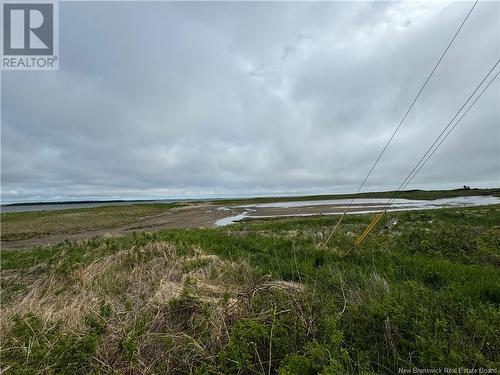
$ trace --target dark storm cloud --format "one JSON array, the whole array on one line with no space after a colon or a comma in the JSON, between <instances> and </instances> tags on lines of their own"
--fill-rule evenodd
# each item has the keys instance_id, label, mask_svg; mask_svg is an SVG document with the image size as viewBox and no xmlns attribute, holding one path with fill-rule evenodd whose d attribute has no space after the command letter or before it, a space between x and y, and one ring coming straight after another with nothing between
<instances>
[{"instance_id":1,"label":"dark storm cloud","mask_svg":"<svg viewBox=\"0 0 500 375\"><path fill-rule=\"evenodd\" d=\"M72 3L60 3L60 70L55 72L2 71L2 199L6 201L95 197L154 197L334 192L355 190L470 7L470 3L246 3L164 3L158 2ZM370 180L366 189L395 189L500 54L500 3L480 2ZM495 83L414 181L411 187L498 186L500 169L499 84Z\"/></svg>"}]
</instances>

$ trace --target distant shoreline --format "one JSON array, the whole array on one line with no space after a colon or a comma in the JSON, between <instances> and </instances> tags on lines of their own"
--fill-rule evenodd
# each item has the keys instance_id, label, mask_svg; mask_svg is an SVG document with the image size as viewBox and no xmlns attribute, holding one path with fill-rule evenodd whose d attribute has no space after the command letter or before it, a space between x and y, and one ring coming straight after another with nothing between
<instances>
[{"instance_id":1,"label":"distant shoreline","mask_svg":"<svg viewBox=\"0 0 500 375\"><path fill-rule=\"evenodd\" d=\"M75 204L90 204L113 203L125 203L125 202L129 203L152 202L157 200L132 200L121 199L117 200L89 200L67 201L48 201L26 202L20 202L1 204L2 207L22 206L41 205L52 205Z\"/></svg>"}]
</instances>

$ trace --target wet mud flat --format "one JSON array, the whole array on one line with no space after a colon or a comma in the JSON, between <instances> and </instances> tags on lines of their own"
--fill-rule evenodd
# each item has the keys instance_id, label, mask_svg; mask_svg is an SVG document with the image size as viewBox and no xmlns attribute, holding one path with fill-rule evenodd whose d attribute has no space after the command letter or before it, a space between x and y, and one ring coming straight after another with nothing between
<instances>
[{"instance_id":1,"label":"wet mud flat","mask_svg":"<svg viewBox=\"0 0 500 375\"><path fill-rule=\"evenodd\" d=\"M224 207L219 207L218 210L230 209L234 213L216 221L215 226L225 226L246 219L272 218L302 216L327 215L336 215L343 214L347 207L350 214L373 213L385 209L389 211L403 211L408 210L433 209L451 207L469 207L487 205L500 204L500 198L492 196L471 196L467 197L461 197L427 200L393 199L395 200L374 198L360 199L349 199L327 200L278 202L235 206L230 208Z\"/></svg>"}]
</instances>

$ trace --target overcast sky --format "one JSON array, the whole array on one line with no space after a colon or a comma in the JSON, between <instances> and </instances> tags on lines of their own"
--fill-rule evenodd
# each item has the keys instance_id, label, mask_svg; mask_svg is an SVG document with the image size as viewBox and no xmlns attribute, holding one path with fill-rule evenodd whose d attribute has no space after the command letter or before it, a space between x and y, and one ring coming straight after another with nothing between
<instances>
[{"instance_id":1,"label":"overcast sky","mask_svg":"<svg viewBox=\"0 0 500 375\"><path fill-rule=\"evenodd\" d=\"M60 3L60 67L58 71L2 71L1 184L3 201L47 200L94 198L160 198L211 196L326 193L355 191L473 3L466 2L350 3L169 3L155 2L73 3ZM395 189L500 55L500 1L479 3L368 182L365 190ZM500 84L498 79L415 179L410 188L454 188L465 184L477 187L500 187Z\"/></svg>"}]
</instances>

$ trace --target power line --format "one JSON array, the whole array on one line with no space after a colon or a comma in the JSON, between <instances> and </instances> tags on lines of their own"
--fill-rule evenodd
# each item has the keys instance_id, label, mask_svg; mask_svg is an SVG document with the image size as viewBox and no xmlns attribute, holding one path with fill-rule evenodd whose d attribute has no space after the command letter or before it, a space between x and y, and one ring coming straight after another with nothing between
<instances>
[{"instance_id":1,"label":"power line","mask_svg":"<svg viewBox=\"0 0 500 375\"><path fill-rule=\"evenodd\" d=\"M443 135L449 128L467 105L490 75L498 65L500 62L499 58L493 66L473 91L468 98L441 132L435 140L420 159L401 184L395 192L399 191L407 185L411 176L419 167L423 161L429 154L432 150L434 146L438 143L440 139ZM472 106L479 98L485 90L484 89L481 93L471 105ZM485 88L486 89L496 77L496 75ZM465 115L471 107L469 107L464 114ZM393 197L391 202L395 199Z\"/></svg>"},{"instance_id":2,"label":"power line","mask_svg":"<svg viewBox=\"0 0 500 375\"><path fill-rule=\"evenodd\" d=\"M472 107L489 87L493 82L500 74L499 70L495 75L472 103L471 103L467 109L439 143L427 157L409 180L405 184L402 188L403 191L406 187L420 171L427 162L434 154L441 145L451 133L459 124Z\"/></svg>"},{"instance_id":3,"label":"power line","mask_svg":"<svg viewBox=\"0 0 500 375\"><path fill-rule=\"evenodd\" d=\"M354 200L364 186L383 155L406 119L418 99L436 70L458 35L464 25L477 4L479 0L476 0L472 6L445 49L436 63L434 67L417 93L409 107L393 132L391 136L378 156L353 197L341 216L327 239L322 246L326 246L329 241L338 227L354 201Z\"/></svg>"},{"instance_id":4,"label":"power line","mask_svg":"<svg viewBox=\"0 0 500 375\"><path fill-rule=\"evenodd\" d=\"M499 70L476 97L458 119L453 126L449 129L455 120L462 111L498 65L500 62L500 58L497 61L457 112L432 144L420 159L395 192L398 192L404 189L420 171L427 162L442 144L455 128L459 125L462 120L479 99L500 74ZM355 246L359 244L380 219L381 217L387 210L395 199L393 196L374 218L370 224L358 239L355 244L346 254L349 254Z\"/></svg>"}]
</instances>

